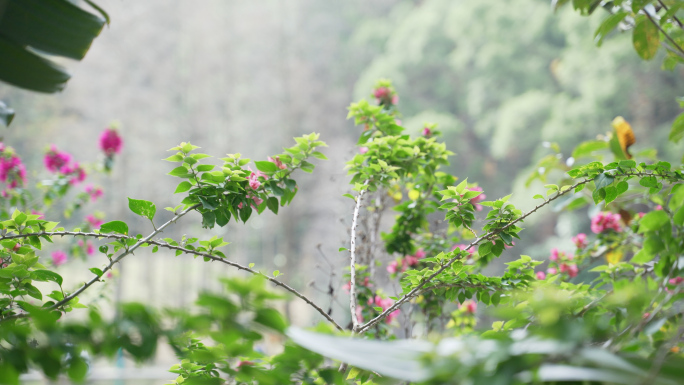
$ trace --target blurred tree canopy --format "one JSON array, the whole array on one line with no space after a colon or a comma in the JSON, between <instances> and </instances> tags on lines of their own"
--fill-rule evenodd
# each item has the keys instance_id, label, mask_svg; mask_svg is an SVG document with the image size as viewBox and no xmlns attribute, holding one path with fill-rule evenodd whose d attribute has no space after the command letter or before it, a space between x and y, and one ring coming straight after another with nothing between
<instances>
[{"instance_id":1,"label":"blurred tree canopy","mask_svg":"<svg viewBox=\"0 0 684 385\"><path fill-rule=\"evenodd\" d=\"M684 85L681 75L655 68L660 58L649 63L643 62L631 47L629 34L614 33L603 41L600 50L592 43L593 33L607 14L599 8L591 17L579 18L570 6L553 13L549 0L500 1L486 0L476 2L439 0L428 0L420 2L404 2L397 5L388 17L365 21L355 32L355 41L375 46L381 52L364 71L356 85L356 97L363 97L376 78L391 78L401 95L408 95L399 102L406 113L403 124L416 132L426 122L437 122L458 155L457 174L479 179L488 178L488 191L502 193L508 184L495 183L496 179L525 181L532 165L547 151L542 144L545 140L561 142L566 153L578 143L610 130L610 121L620 114L633 123L637 138L636 152L652 145L663 151L661 158L680 161L681 146L666 145L669 129L650 129L669 125L680 111L675 98Z\"/></svg>"}]
</instances>

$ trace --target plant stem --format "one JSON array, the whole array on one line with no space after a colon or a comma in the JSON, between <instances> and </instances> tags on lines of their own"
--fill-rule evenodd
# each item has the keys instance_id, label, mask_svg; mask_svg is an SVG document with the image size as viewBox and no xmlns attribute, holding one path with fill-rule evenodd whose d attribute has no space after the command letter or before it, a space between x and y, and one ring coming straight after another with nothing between
<instances>
[{"instance_id":1,"label":"plant stem","mask_svg":"<svg viewBox=\"0 0 684 385\"><path fill-rule=\"evenodd\" d=\"M356 249L356 232L357 222L362 200L368 184L370 180L366 180L361 191L359 193L357 197L352 220L350 240L350 308L352 324L352 332L354 333L358 330L359 326L358 320L356 316L356 284L355 286L356 274L355 267L356 261L356 257L355 253Z\"/></svg>"}]
</instances>

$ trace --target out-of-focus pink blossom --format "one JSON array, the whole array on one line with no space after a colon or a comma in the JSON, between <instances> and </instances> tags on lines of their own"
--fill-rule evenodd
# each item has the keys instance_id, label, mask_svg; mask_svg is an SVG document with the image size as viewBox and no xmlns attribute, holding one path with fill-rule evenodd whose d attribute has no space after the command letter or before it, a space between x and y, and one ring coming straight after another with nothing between
<instances>
[{"instance_id":1,"label":"out-of-focus pink blossom","mask_svg":"<svg viewBox=\"0 0 684 385\"><path fill-rule=\"evenodd\" d=\"M72 176L72 177L69 181L70 184L74 184L74 185L84 181L87 175L83 167L82 167L77 163L75 163L73 167Z\"/></svg>"},{"instance_id":2,"label":"out-of-focus pink blossom","mask_svg":"<svg viewBox=\"0 0 684 385\"><path fill-rule=\"evenodd\" d=\"M536 278L539 280L544 280L546 278L546 274L542 271L540 271L536 273Z\"/></svg>"},{"instance_id":3,"label":"out-of-focus pink blossom","mask_svg":"<svg viewBox=\"0 0 684 385\"><path fill-rule=\"evenodd\" d=\"M651 313L647 312L642 315L642 319L646 319L650 317L650 314Z\"/></svg>"},{"instance_id":4,"label":"out-of-focus pink blossom","mask_svg":"<svg viewBox=\"0 0 684 385\"><path fill-rule=\"evenodd\" d=\"M422 130L422 135L426 137L430 137L432 133L430 128L428 127L424 127Z\"/></svg>"},{"instance_id":5,"label":"out-of-focus pink blossom","mask_svg":"<svg viewBox=\"0 0 684 385\"><path fill-rule=\"evenodd\" d=\"M567 272L570 278L573 278L577 276L579 271L578 266L575 264L569 264L567 268Z\"/></svg>"},{"instance_id":6,"label":"out-of-focus pink blossom","mask_svg":"<svg viewBox=\"0 0 684 385\"><path fill-rule=\"evenodd\" d=\"M362 154L366 154L369 150L369 148L367 147L360 147L359 149L359 153Z\"/></svg>"},{"instance_id":7,"label":"out-of-focus pink blossom","mask_svg":"<svg viewBox=\"0 0 684 385\"><path fill-rule=\"evenodd\" d=\"M258 181L258 176L256 173L252 172L248 178L249 187L254 190L256 190L261 186L261 182Z\"/></svg>"},{"instance_id":8,"label":"out-of-focus pink blossom","mask_svg":"<svg viewBox=\"0 0 684 385\"><path fill-rule=\"evenodd\" d=\"M280 160L279 156L276 156L275 159L271 157L268 157L267 160L271 162L275 163L278 169L285 169L288 167Z\"/></svg>"},{"instance_id":9,"label":"out-of-focus pink blossom","mask_svg":"<svg viewBox=\"0 0 684 385\"><path fill-rule=\"evenodd\" d=\"M643 218L644 217L646 213L644 212L638 212L637 215L639 219Z\"/></svg>"},{"instance_id":10,"label":"out-of-focus pink blossom","mask_svg":"<svg viewBox=\"0 0 684 385\"><path fill-rule=\"evenodd\" d=\"M654 210L663 210L663 209L662 205L659 205L655 206Z\"/></svg>"},{"instance_id":11,"label":"out-of-focus pink blossom","mask_svg":"<svg viewBox=\"0 0 684 385\"><path fill-rule=\"evenodd\" d=\"M65 152L60 152L54 144L52 144L48 152L44 155L44 164L48 171L53 173L57 172L61 172L62 168L68 165L71 160L71 155Z\"/></svg>"},{"instance_id":12,"label":"out-of-focus pink blossom","mask_svg":"<svg viewBox=\"0 0 684 385\"><path fill-rule=\"evenodd\" d=\"M472 256L474 252L472 248L472 246L469 250L468 247L470 245L460 244L455 244L457 245L452 246L451 251L453 251L457 249L459 249L467 251L468 255L467 254L466 259L470 259Z\"/></svg>"},{"instance_id":13,"label":"out-of-focus pink blossom","mask_svg":"<svg viewBox=\"0 0 684 385\"><path fill-rule=\"evenodd\" d=\"M572 238L572 242L575 244L578 249L584 249L587 245L586 234L584 233L580 233L576 235L576 236Z\"/></svg>"},{"instance_id":14,"label":"out-of-focus pink blossom","mask_svg":"<svg viewBox=\"0 0 684 385\"><path fill-rule=\"evenodd\" d=\"M383 298L378 295L376 295L373 299L369 299L368 304L376 306L381 307L383 311L389 309L394 303L393 299L387 298ZM401 310L397 309L388 314L386 321L389 325L400 313Z\"/></svg>"},{"instance_id":15,"label":"out-of-focus pink blossom","mask_svg":"<svg viewBox=\"0 0 684 385\"><path fill-rule=\"evenodd\" d=\"M94 187L91 185L87 185L85 188L85 192L90 196L92 201L96 201L98 199L103 196L103 192L102 188L98 187Z\"/></svg>"},{"instance_id":16,"label":"out-of-focus pink blossom","mask_svg":"<svg viewBox=\"0 0 684 385\"><path fill-rule=\"evenodd\" d=\"M53 265L58 266L64 264L67 260L67 254L60 250L56 251L55 251L51 254Z\"/></svg>"},{"instance_id":17,"label":"out-of-focus pink blossom","mask_svg":"<svg viewBox=\"0 0 684 385\"><path fill-rule=\"evenodd\" d=\"M36 219L44 219L44 214L32 209L31 212L32 215L38 215L40 216Z\"/></svg>"},{"instance_id":18,"label":"out-of-focus pink blossom","mask_svg":"<svg viewBox=\"0 0 684 385\"><path fill-rule=\"evenodd\" d=\"M684 278L682 277L674 277L676 278L672 278L668 281L670 285L678 285L684 282Z\"/></svg>"},{"instance_id":19,"label":"out-of-focus pink blossom","mask_svg":"<svg viewBox=\"0 0 684 385\"><path fill-rule=\"evenodd\" d=\"M464 310L468 313L473 314L476 312L477 308L477 303L471 300L467 300L465 301L459 305L459 309Z\"/></svg>"},{"instance_id":20,"label":"out-of-focus pink blossom","mask_svg":"<svg viewBox=\"0 0 684 385\"><path fill-rule=\"evenodd\" d=\"M401 266L400 266L398 261L394 260L395 261L390 262L388 266L387 267L387 271L392 274L396 274L398 272L403 272L406 270L406 266L403 262Z\"/></svg>"},{"instance_id":21,"label":"out-of-focus pink blossom","mask_svg":"<svg viewBox=\"0 0 684 385\"><path fill-rule=\"evenodd\" d=\"M548 268L546 272L551 275L554 275L558 273L558 271L555 267L552 267Z\"/></svg>"},{"instance_id":22,"label":"out-of-focus pink blossom","mask_svg":"<svg viewBox=\"0 0 684 385\"><path fill-rule=\"evenodd\" d=\"M101 150L109 157L113 156L114 154L118 154L121 150L123 142L116 129L110 128L106 128L100 136L99 141L99 145Z\"/></svg>"},{"instance_id":23,"label":"out-of-focus pink blossom","mask_svg":"<svg viewBox=\"0 0 684 385\"><path fill-rule=\"evenodd\" d=\"M552 250L551 248L551 256L548 258L552 261L558 261L559 257L559 252L557 248L553 248Z\"/></svg>"},{"instance_id":24,"label":"out-of-focus pink blossom","mask_svg":"<svg viewBox=\"0 0 684 385\"><path fill-rule=\"evenodd\" d=\"M0 181L7 183L10 190L26 183L26 172L25 167L21 160L17 155L12 153L8 154L4 153L0 153Z\"/></svg>"},{"instance_id":25,"label":"out-of-focus pink blossom","mask_svg":"<svg viewBox=\"0 0 684 385\"><path fill-rule=\"evenodd\" d=\"M391 92L389 88L385 87L379 87L374 90L373 94L375 98L380 100L390 98Z\"/></svg>"},{"instance_id":26,"label":"out-of-focus pink blossom","mask_svg":"<svg viewBox=\"0 0 684 385\"><path fill-rule=\"evenodd\" d=\"M99 219L93 215L91 214L86 216L86 221L94 228L98 228L103 224L103 220Z\"/></svg>"},{"instance_id":27,"label":"out-of-focus pink blossom","mask_svg":"<svg viewBox=\"0 0 684 385\"><path fill-rule=\"evenodd\" d=\"M418 249L414 255L416 259L421 259L425 258L426 254L426 252L422 249Z\"/></svg>"},{"instance_id":28,"label":"out-of-focus pink blossom","mask_svg":"<svg viewBox=\"0 0 684 385\"><path fill-rule=\"evenodd\" d=\"M406 256L403 263L409 266L414 266L418 264L419 260L417 257L409 255L410 256Z\"/></svg>"},{"instance_id":29,"label":"out-of-focus pink blossom","mask_svg":"<svg viewBox=\"0 0 684 385\"><path fill-rule=\"evenodd\" d=\"M599 234L607 230L611 229L617 232L623 231L619 222L621 218L620 214L608 212L601 212L592 218L591 223L591 229L595 234Z\"/></svg>"}]
</instances>

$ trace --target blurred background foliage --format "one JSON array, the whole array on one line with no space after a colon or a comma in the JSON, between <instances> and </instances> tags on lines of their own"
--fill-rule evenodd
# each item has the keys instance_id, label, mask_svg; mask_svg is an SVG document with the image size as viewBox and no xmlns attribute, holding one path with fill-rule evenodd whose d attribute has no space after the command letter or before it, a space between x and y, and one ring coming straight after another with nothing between
<instances>
[{"instance_id":1,"label":"blurred background foliage","mask_svg":"<svg viewBox=\"0 0 684 385\"><path fill-rule=\"evenodd\" d=\"M329 280L339 293L343 277L331 275L326 259L339 269L347 260L337 249L345 244L352 203L341 196L347 187L343 161L353 155L356 130L345 118L347 104L360 97L368 97L377 78L391 78L400 96L403 125L416 134L426 122L438 123L448 147L456 152L450 172L481 185L494 200L513 191L517 206L525 210L541 185L524 186L539 159L553 152L543 142L561 142L565 159L578 143L607 133L614 116L623 115L633 126L637 140L633 153L656 147L662 160L679 161L684 147L667 142L670 124L680 110L675 98L683 86L681 65L675 72L661 70L662 56L646 63L633 51L629 34L612 33L598 50L593 33L605 15L600 9L592 17L580 17L568 6L555 13L547 0L483 0L475 2L442 0L386 0L331 2L308 0L267 0L255 2L208 0L199 3L176 0L149 0L142 2L98 1L112 18L81 63L61 60L73 76L65 90L56 96L36 94L0 84L0 98L18 112L11 127L0 132L4 142L14 147L24 159L31 177L40 177L42 154L51 143L83 160L97 158L96 137L115 118L126 144L111 179L102 179L106 197L93 208L107 213L107 220L124 219L142 233L148 224L129 213L125 197L154 201L158 207L175 206L179 201L171 194L177 181L167 176L166 149L188 140L212 154L241 152L248 158L262 158L276 153L293 137L316 130L330 146L316 173L300 178L300 193L278 219L267 213L245 225L233 225L211 232L233 242L226 250L229 258L268 270L279 269L287 282L325 303ZM182 307L193 302L197 289L221 287L215 278L234 273L186 258L142 253L124 264L118 276L115 298ZM528 223L519 246L506 253L544 258L552 244L570 243L570 235L589 226L587 211L538 217L538 223ZM310 325L311 312L294 301L284 309L294 324ZM167 230L170 237L200 232L199 215L192 224ZM88 272L77 261L69 270ZM65 221L66 226L82 221L81 217Z\"/></svg>"}]
</instances>

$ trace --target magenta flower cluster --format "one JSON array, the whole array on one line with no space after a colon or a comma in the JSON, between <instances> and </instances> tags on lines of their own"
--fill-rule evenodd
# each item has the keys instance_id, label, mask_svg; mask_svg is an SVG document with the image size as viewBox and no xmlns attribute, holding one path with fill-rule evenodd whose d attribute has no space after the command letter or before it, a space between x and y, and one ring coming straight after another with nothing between
<instances>
[{"instance_id":1,"label":"magenta flower cluster","mask_svg":"<svg viewBox=\"0 0 684 385\"><path fill-rule=\"evenodd\" d=\"M0 181L6 183L8 189L13 189L24 185L26 181L26 172L25 167L20 158L15 153L11 147L7 147L0 141ZM7 191L3 190L2 194L3 198L8 196Z\"/></svg>"},{"instance_id":2,"label":"magenta flower cluster","mask_svg":"<svg viewBox=\"0 0 684 385\"><path fill-rule=\"evenodd\" d=\"M76 184L84 181L87 175L83 167L76 162L72 162L72 156L68 153L59 151L55 145L53 144L44 156L44 165L49 172L60 174L70 178L69 181L72 184Z\"/></svg>"},{"instance_id":3,"label":"magenta flower cluster","mask_svg":"<svg viewBox=\"0 0 684 385\"><path fill-rule=\"evenodd\" d=\"M387 267L387 271L391 274L395 274L398 272L402 272L406 271L408 267L416 266L421 259L425 258L426 254L424 250L420 249L413 255L406 256L399 261L395 260L391 262Z\"/></svg>"},{"instance_id":4,"label":"magenta flower cluster","mask_svg":"<svg viewBox=\"0 0 684 385\"><path fill-rule=\"evenodd\" d=\"M123 146L123 142L116 129L112 128L106 128L101 134L99 140L99 144L100 148L108 157L112 157L115 154L119 154Z\"/></svg>"},{"instance_id":5,"label":"magenta flower cluster","mask_svg":"<svg viewBox=\"0 0 684 385\"><path fill-rule=\"evenodd\" d=\"M608 212L601 212L592 218L591 223L591 229L595 234L599 234L604 232L608 230L613 230L616 232L621 232L622 228L620 224L621 217L620 214Z\"/></svg>"}]
</instances>

